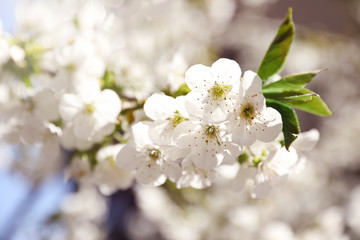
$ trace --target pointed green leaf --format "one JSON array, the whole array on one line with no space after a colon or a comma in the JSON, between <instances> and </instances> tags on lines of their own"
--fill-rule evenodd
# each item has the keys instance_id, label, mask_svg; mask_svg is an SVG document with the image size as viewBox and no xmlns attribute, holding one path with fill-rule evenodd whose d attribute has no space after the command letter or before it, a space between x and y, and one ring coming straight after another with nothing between
<instances>
[{"instance_id":1,"label":"pointed green leaf","mask_svg":"<svg viewBox=\"0 0 360 240\"><path fill-rule=\"evenodd\" d=\"M282 129L284 136L285 146L287 150L288 150L292 142L297 138L297 134L301 133L300 132L300 127L298 119L296 113L291 105L287 104L287 103L271 99L267 99L266 101L266 105L275 109L281 114L283 123L283 129Z\"/></svg>"},{"instance_id":2,"label":"pointed green leaf","mask_svg":"<svg viewBox=\"0 0 360 240\"><path fill-rule=\"evenodd\" d=\"M319 95L307 89L302 89L302 91L303 95L295 96L286 98L285 101L290 104L294 107L300 110L302 110L316 115L323 116L328 116L332 115L332 113L326 104L321 98Z\"/></svg>"},{"instance_id":3,"label":"pointed green leaf","mask_svg":"<svg viewBox=\"0 0 360 240\"><path fill-rule=\"evenodd\" d=\"M287 91L290 90L296 90L300 88L304 88L308 82L312 81L312 80L316 75L324 70L325 69L320 69L322 70L312 71L314 72L305 73L289 76L284 77L277 81L266 85L263 87L263 91L268 92L273 92L285 90Z\"/></svg>"},{"instance_id":4,"label":"pointed green leaf","mask_svg":"<svg viewBox=\"0 0 360 240\"><path fill-rule=\"evenodd\" d=\"M296 90L282 89L273 89L270 91L263 91L263 95L268 99L273 99L282 101L295 98L302 97L301 101L306 101L303 99L308 98L308 100L312 100L309 98L312 96L308 96L307 93L304 93L304 89L301 88Z\"/></svg>"},{"instance_id":5,"label":"pointed green leaf","mask_svg":"<svg viewBox=\"0 0 360 240\"><path fill-rule=\"evenodd\" d=\"M258 70L258 74L263 81L263 82L270 77L280 71L285 62L288 53L295 34L295 29L294 24L292 18L292 9L290 8L287 16L278 30L277 34L275 38L272 42Z\"/></svg>"}]
</instances>

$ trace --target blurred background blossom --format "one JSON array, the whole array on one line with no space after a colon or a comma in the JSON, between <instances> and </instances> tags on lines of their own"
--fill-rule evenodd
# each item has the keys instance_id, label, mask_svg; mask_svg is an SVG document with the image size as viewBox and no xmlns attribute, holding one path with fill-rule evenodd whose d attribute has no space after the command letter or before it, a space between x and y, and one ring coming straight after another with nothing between
<instances>
[{"instance_id":1,"label":"blurred background blossom","mask_svg":"<svg viewBox=\"0 0 360 240\"><path fill-rule=\"evenodd\" d=\"M5 71L0 75L0 239L212 239L225 239L296 240L353 240L360 239L360 139L360 110L359 80L360 59L360 2L356 0L287 1L275 0L158 0L55 1L9 1L0 2L1 31L0 36L0 68L17 69L17 76ZM107 196L95 187L106 183L106 179L99 177L94 181L87 156L81 155L78 162L69 162L71 151L78 148L88 149L96 144L96 140L67 142L63 133L74 126L69 124L62 129L53 121L60 117L50 110L58 107L61 94L77 92L83 78L89 81L102 76L104 72L113 73L113 84L124 89L122 98L131 100L123 103L123 107L133 107L132 98L143 100L153 93L162 90L175 91L182 84L185 71L193 64L200 63L208 65L220 57L235 59L243 69L256 70L289 6L293 7L296 36L286 64L280 75L293 74L311 70L326 68L308 87L320 94L334 113L330 118L321 118L302 112L298 113L303 132L316 127L320 133L320 141L312 151L305 153L307 160L298 166L299 171L292 174L288 182L264 199L256 200L249 197L250 185L238 193L231 190L226 180L218 182L209 188L201 190L187 188L179 190L169 181L159 188L146 187L135 183L130 190L117 190L122 186L108 186ZM19 80L29 71L36 72L30 79ZM145 115L139 110L131 118L142 119ZM55 124L44 126L39 119L45 119ZM60 148L60 141L65 142L68 149ZM31 96L33 101L22 99L24 95ZM30 82L34 89L23 86ZM80 181L69 180L75 175ZM5 39L13 40L11 47ZM29 111L36 105L37 112ZM130 127L122 124L123 131ZM37 90L36 86L47 86Z\"/></svg>"}]
</instances>

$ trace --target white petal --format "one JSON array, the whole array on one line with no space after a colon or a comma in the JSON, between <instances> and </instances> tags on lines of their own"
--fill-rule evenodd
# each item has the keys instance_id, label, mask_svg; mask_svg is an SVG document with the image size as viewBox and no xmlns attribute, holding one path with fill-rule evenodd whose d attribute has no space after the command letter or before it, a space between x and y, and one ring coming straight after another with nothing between
<instances>
[{"instance_id":1,"label":"white petal","mask_svg":"<svg viewBox=\"0 0 360 240\"><path fill-rule=\"evenodd\" d=\"M188 86L191 90L198 89L203 89L207 90L211 88L214 84L215 80L212 74L211 73L211 68L200 64L198 64L191 67L186 71L185 76L185 81Z\"/></svg>"},{"instance_id":2,"label":"white petal","mask_svg":"<svg viewBox=\"0 0 360 240\"><path fill-rule=\"evenodd\" d=\"M212 106L208 104L206 105L205 106L204 116L208 123L220 123L225 121L228 120L232 112L230 111L230 107L231 106L227 107L223 103L222 101L219 105L212 105Z\"/></svg>"},{"instance_id":3,"label":"white petal","mask_svg":"<svg viewBox=\"0 0 360 240\"><path fill-rule=\"evenodd\" d=\"M252 180L254 179L257 172L258 171L254 168L240 168L240 169L237 176L231 184L231 188L232 190L237 191L243 190L243 189L245 185L248 180Z\"/></svg>"},{"instance_id":4,"label":"white petal","mask_svg":"<svg viewBox=\"0 0 360 240\"><path fill-rule=\"evenodd\" d=\"M74 122L74 133L77 139L78 138L84 140L88 140L90 141L94 133L96 124L96 119L91 115L82 113L82 114L77 115Z\"/></svg>"},{"instance_id":5,"label":"white petal","mask_svg":"<svg viewBox=\"0 0 360 240\"><path fill-rule=\"evenodd\" d=\"M100 121L104 124L101 124L102 126L108 123L115 123L118 115L120 113L121 109L121 102L119 97L114 91L109 89L104 89L96 99L94 103L95 110L94 115L96 115L99 121L102 120Z\"/></svg>"},{"instance_id":6,"label":"white petal","mask_svg":"<svg viewBox=\"0 0 360 240\"><path fill-rule=\"evenodd\" d=\"M298 156L294 148L290 147L289 151L288 151L284 148L279 149L273 157L271 161L266 166L276 172L279 176L285 175L289 173L291 168L295 165L298 159Z\"/></svg>"},{"instance_id":7,"label":"white petal","mask_svg":"<svg viewBox=\"0 0 360 240\"><path fill-rule=\"evenodd\" d=\"M195 142L195 138L198 134L194 132L200 130L201 126L190 121L186 121L182 123L181 123L174 129L173 136L175 143L180 147L188 148L191 147L195 146L196 140Z\"/></svg>"},{"instance_id":8,"label":"white petal","mask_svg":"<svg viewBox=\"0 0 360 240\"><path fill-rule=\"evenodd\" d=\"M227 143L227 146L224 152L224 157L223 164L232 164L237 161L237 157L241 154L241 147L239 145L232 143Z\"/></svg>"},{"instance_id":9,"label":"white petal","mask_svg":"<svg viewBox=\"0 0 360 240\"><path fill-rule=\"evenodd\" d=\"M147 146L149 145L153 145L153 141L150 139L149 134L149 126L152 124L149 122L139 122L134 125L133 125L131 129L132 135L132 139L135 144L137 149L142 149Z\"/></svg>"},{"instance_id":10,"label":"white petal","mask_svg":"<svg viewBox=\"0 0 360 240\"><path fill-rule=\"evenodd\" d=\"M176 110L176 106L175 99L169 96L167 96L163 94L154 94L148 98L144 105L144 110L146 115L153 120L164 120L168 118L174 114Z\"/></svg>"},{"instance_id":11,"label":"white petal","mask_svg":"<svg viewBox=\"0 0 360 240\"><path fill-rule=\"evenodd\" d=\"M189 114L186 109L185 105L185 101L186 97L184 96L180 96L176 98L175 97L176 110L178 110L180 114L186 118L190 117L189 116Z\"/></svg>"},{"instance_id":12,"label":"white petal","mask_svg":"<svg viewBox=\"0 0 360 240\"><path fill-rule=\"evenodd\" d=\"M237 82L240 82L241 72L240 65L239 67L238 63L233 60L222 58L212 64L211 69L211 71L217 82L222 84L229 85L233 85Z\"/></svg>"},{"instance_id":13,"label":"white petal","mask_svg":"<svg viewBox=\"0 0 360 240\"><path fill-rule=\"evenodd\" d=\"M306 132L303 132L299 134L297 139L293 142L292 147L293 147L298 151L308 151L314 148L318 141L320 136L319 133L320 132L316 129L312 129Z\"/></svg>"},{"instance_id":14,"label":"white petal","mask_svg":"<svg viewBox=\"0 0 360 240\"><path fill-rule=\"evenodd\" d=\"M261 127L257 128L256 132L256 136L260 141L269 142L273 141L274 140L278 137L282 130L282 119L280 113L276 110L272 108L268 107L265 111L266 111L266 115L263 117L265 118L275 119L272 121L267 123L265 127Z\"/></svg>"},{"instance_id":15,"label":"white petal","mask_svg":"<svg viewBox=\"0 0 360 240\"><path fill-rule=\"evenodd\" d=\"M65 149L71 150L74 149L75 145L75 137L73 132L73 128L66 126L63 130L61 137L61 141L62 145Z\"/></svg>"},{"instance_id":16,"label":"white petal","mask_svg":"<svg viewBox=\"0 0 360 240\"><path fill-rule=\"evenodd\" d=\"M80 97L76 95L72 94L64 94L61 99L59 107L59 112L62 118L66 121L72 121L76 115L77 114L81 111L83 107L83 103Z\"/></svg>"},{"instance_id":17,"label":"white petal","mask_svg":"<svg viewBox=\"0 0 360 240\"><path fill-rule=\"evenodd\" d=\"M160 145L166 145L171 143L172 141L173 127L169 121L167 120L162 120L164 121L153 122L149 127L149 135L151 139L155 144Z\"/></svg>"},{"instance_id":18,"label":"white petal","mask_svg":"<svg viewBox=\"0 0 360 240\"><path fill-rule=\"evenodd\" d=\"M51 121L53 121L59 118L59 103L58 99L56 99L54 92L47 88L45 88L37 93L34 97L33 99L35 104L38 111L39 117L44 120Z\"/></svg>"},{"instance_id":19,"label":"white petal","mask_svg":"<svg viewBox=\"0 0 360 240\"><path fill-rule=\"evenodd\" d=\"M77 94L82 100L83 102L88 104L93 102L99 95L101 91L100 87L99 80L95 78L90 78L86 75L84 76L79 73L77 73L74 78L74 81L72 82L74 89L74 90Z\"/></svg>"},{"instance_id":20,"label":"white petal","mask_svg":"<svg viewBox=\"0 0 360 240\"><path fill-rule=\"evenodd\" d=\"M229 126L231 130L230 131L232 135L232 139L234 143L238 144L240 146L248 146L254 143L256 139L255 131L250 130L252 129L247 129L247 125L246 120L232 120L231 122L230 120Z\"/></svg>"},{"instance_id":21,"label":"white petal","mask_svg":"<svg viewBox=\"0 0 360 240\"><path fill-rule=\"evenodd\" d=\"M205 109L204 109L206 104L207 104L205 100L204 100L208 93L202 90L197 90L197 89L188 93L185 98L185 105L186 109L189 114L189 115L193 116L197 118L203 118Z\"/></svg>"},{"instance_id":22,"label":"white petal","mask_svg":"<svg viewBox=\"0 0 360 240\"><path fill-rule=\"evenodd\" d=\"M166 174L169 179L173 181L177 181L181 176L182 175L182 171L181 167L177 163L170 161L163 161L160 166L161 166L162 171Z\"/></svg>"},{"instance_id":23,"label":"white petal","mask_svg":"<svg viewBox=\"0 0 360 240\"><path fill-rule=\"evenodd\" d=\"M256 73L250 70L249 70L245 72L243 77L241 87L242 85L242 91L248 96L252 96L252 95L261 93L262 89L262 81Z\"/></svg>"},{"instance_id":24,"label":"white petal","mask_svg":"<svg viewBox=\"0 0 360 240\"><path fill-rule=\"evenodd\" d=\"M218 154L216 153L217 149L209 147L201 146L196 148L192 151L192 152L187 158L191 159L194 163L196 167L205 170L209 170L213 169L221 163L224 157L222 154Z\"/></svg>"},{"instance_id":25,"label":"white petal","mask_svg":"<svg viewBox=\"0 0 360 240\"><path fill-rule=\"evenodd\" d=\"M147 185L157 186L161 185L166 181L166 177L162 172L159 165L155 164L153 164L149 165L145 163L143 163L139 165L137 170L135 174L136 180L140 183Z\"/></svg>"},{"instance_id":26,"label":"white petal","mask_svg":"<svg viewBox=\"0 0 360 240\"><path fill-rule=\"evenodd\" d=\"M134 170L140 165L141 161L145 159L145 156L141 155L141 153L137 152L135 148L132 146L128 144L120 150L116 157L116 160L119 167L120 168L128 170Z\"/></svg>"}]
</instances>

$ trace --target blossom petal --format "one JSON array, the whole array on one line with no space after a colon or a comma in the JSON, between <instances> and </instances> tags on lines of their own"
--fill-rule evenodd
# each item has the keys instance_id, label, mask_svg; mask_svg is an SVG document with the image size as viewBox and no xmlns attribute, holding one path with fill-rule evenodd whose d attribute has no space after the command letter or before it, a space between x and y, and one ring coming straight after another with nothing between
<instances>
[{"instance_id":1,"label":"blossom petal","mask_svg":"<svg viewBox=\"0 0 360 240\"><path fill-rule=\"evenodd\" d=\"M291 168L295 165L298 160L298 156L295 149L291 147L290 148L288 152L285 148L283 148L279 149L272 158L270 162L266 166L276 172L278 176L282 176L287 174L289 173Z\"/></svg>"},{"instance_id":2,"label":"blossom petal","mask_svg":"<svg viewBox=\"0 0 360 240\"><path fill-rule=\"evenodd\" d=\"M171 161L162 161L160 165L160 166L162 170L167 176L170 180L175 181L176 181L180 178L182 174L182 170L180 166L176 163Z\"/></svg>"},{"instance_id":3,"label":"blossom petal","mask_svg":"<svg viewBox=\"0 0 360 240\"><path fill-rule=\"evenodd\" d=\"M166 177L162 172L159 165L155 164L153 164L149 165L143 162L143 163L139 165L137 170L135 174L135 177L138 182L146 185L159 186L163 184L166 180Z\"/></svg>"},{"instance_id":4,"label":"blossom petal","mask_svg":"<svg viewBox=\"0 0 360 240\"><path fill-rule=\"evenodd\" d=\"M176 109L176 106L175 99L169 96L167 96L163 94L152 94L147 100L144 105L144 110L146 115L153 120L165 120L175 113Z\"/></svg>"},{"instance_id":5,"label":"blossom petal","mask_svg":"<svg viewBox=\"0 0 360 240\"><path fill-rule=\"evenodd\" d=\"M185 105L186 109L189 114L190 115L197 118L202 118L204 115L204 109L207 103L206 103L204 99L207 94L208 93L200 90L197 90L197 89L188 93L185 98Z\"/></svg>"},{"instance_id":6,"label":"blossom petal","mask_svg":"<svg viewBox=\"0 0 360 240\"><path fill-rule=\"evenodd\" d=\"M282 119L280 113L276 110L272 108L268 107L265 111L266 111L266 118L274 119L272 121L268 122L267 121L266 127L261 128L261 127L256 129L256 136L260 141L269 142L273 141L274 140L278 137L282 130Z\"/></svg>"},{"instance_id":7,"label":"blossom petal","mask_svg":"<svg viewBox=\"0 0 360 240\"><path fill-rule=\"evenodd\" d=\"M186 121L186 122L181 123L174 129L173 136L175 143L180 147L188 148L189 147L193 146L195 143L195 135L196 137L195 131L200 129L201 127L200 125L194 124L194 123L190 121Z\"/></svg>"},{"instance_id":8,"label":"blossom petal","mask_svg":"<svg viewBox=\"0 0 360 240\"><path fill-rule=\"evenodd\" d=\"M245 72L242 80L242 84L240 85L242 89L240 90L243 91L248 96L252 96L252 95L261 93L262 89L262 81L258 75L254 72L250 70L249 70Z\"/></svg>"},{"instance_id":9,"label":"blossom petal","mask_svg":"<svg viewBox=\"0 0 360 240\"><path fill-rule=\"evenodd\" d=\"M192 152L187 158L191 159L194 163L196 167L205 170L209 170L213 169L221 163L225 155L221 154L217 154L217 148L212 148L204 147L198 146L200 147L195 148Z\"/></svg>"},{"instance_id":10,"label":"blossom petal","mask_svg":"<svg viewBox=\"0 0 360 240\"><path fill-rule=\"evenodd\" d=\"M211 69L211 71L217 82L222 84L229 85L233 85L240 81L241 73L241 69L237 62L236 61L224 58L221 58L212 64Z\"/></svg>"},{"instance_id":11,"label":"blossom petal","mask_svg":"<svg viewBox=\"0 0 360 240\"><path fill-rule=\"evenodd\" d=\"M198 64L191 67L186 71L185 76L185 81L188 86L191 90L198 89L202 89L206 90L210 89L213 85L215 81L214 77L211 73L211 68L200 64Z\"/></svg>"},{"instance_id":12,"label":"blossom petal","mask_svg":"<svg viewBox=\"0 0 360 240\"><path fill-rule=\"evenodd\" d=\"M131 130L132 132L132 139L135 144L137 149L141 149L149 145L153 145L153 141L150 139L149 134L149 126L152 124L149 122L139 122L134 125L133 125Z\"/></svg>"},{"instance_id":13,"label":"blossom petal","mask_svg":"<svg viewBox=\"0 0 360 240\"><path fill-rule=\"evenodd\" d=\"M319 131L316 129L311 129L311 130L304 132L300 133L297 139L293 142L292 147L293 147L298 151L308 151L314 148L317 143L319 140L320 134L319 136Z\"/></svg>"},{"instance_id":14,"label":"blossom petal","mask_svg":"<svg viewBox=\"0 0 360 240\"><path fill-rule=\"evenodd\" d=\"M137 152L135 148L131 145L128 144L120 150L116 157L116 161L119 167L119 168L129 170L135 170L136 167L140 164L142 160L145 156L141 156L141 153Z\"/></svg>"},{"instance_id":15,"label":"blossom petal","mask_svg":"<svg viewBox=\"0 0 360 240\"><path fill-rule=\"evenodd\" d=\"M66 121L72 121L76 115L83 107L83 103L80 97L74 94L64 94L61 99L59 107L59 112L61 117Z\"/></svg>"},{"instance_id":16,"label":"blossom petal","mask_svg":"<svg viewBox=\"0 0 360 240\"><path fill-rule=\"evenodd\" d=\"M80 114L76 116L74 123L74 133L77 139L78 138L84 140L91 140L92 137L94 133L96 123L96 119L91 115L87 114Z\"/></svg>"},{"instance_id":17,"label":"blossom petal","mask_svg":"<svg viewBox=\"0 0 360 240\"><path fill-rule=\"evenodd\" d=\"M119 97L114 91L109 89L104 89L96 99L94 103L95 111L94 115L95 115L100 125L103 126L109 123L115 123L117 117L121 110L121 102Z\"/></svg>"}]
</instances>

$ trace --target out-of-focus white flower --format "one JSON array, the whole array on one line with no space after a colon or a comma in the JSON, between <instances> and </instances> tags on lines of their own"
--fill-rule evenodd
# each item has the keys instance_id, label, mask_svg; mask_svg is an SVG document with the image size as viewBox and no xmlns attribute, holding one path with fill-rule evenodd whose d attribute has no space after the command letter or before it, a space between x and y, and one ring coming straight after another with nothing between
<instances>
[{"instance_id":1,"label":"out-of-focus white flower","mask_svg":"<svg viewBox=\"0 0 360 240\"><path fill-rule=\"evenodd\" d=\"M94 176L95 182L99 187L101 193L105 195L109 195L119 189L123 190L129 188L133 182L133 178L132 173L124 169L119 168L116 162L116 154L126 145L118 144L116 145L111 145L100 149L96 154L97 164L94 170Z\"/></svg>"},{"instance_id":2,"label":"out-of-focus white flower","mask_svg":"<svg viewBox=\"0 0 360 240\"><path fill-rule=\"evenodd\" d=\"M269 194L271 190L284 183L290 175L301 171L304 165L306 158L302 156L304 152L313 149L319 138L319 132L314 129L307 132L301 133L289 149L289 151L278 143L265 143L257 141L246 149L244 153L247 158L240 169L235 180L231 184L232 188L237 191L243 189L248 180L254 181L252 196L256 198L264 198Z\"/></svg>"},{"instance_id":3,"label":"out-of-focus white flower","mask_svg":"<svg viewBox=\"0 0 360 240\"><path fill-rule=\"evenodd\" d=\"M92 141L84 140L76 137L74 133L73 125L72 124L68 124L63 128L63 132L61 136L61 143L64 148L70 150L77 149L83 151L90 149L93 143Z\"/></svg>"},{"instance_id":4,"label":"out-of-focus white flower","mask_svg":"<svg viewBox=\"0 0 360 240\"><path fill-rule=\"evenodd\" d=\"M240 95L235 105L235 108L228 124L229 130L232 134L232 139L236 144L248 146L255 142L256 139L266 142L270 142L276 139L279 135L282 129L282 121L280 113L274 109L266 106L264 97L261 92L262 88L262 82L258 75L251 71L245 71L240 87Z\"/></svg>"},{"instance_id":5,"label":"out-of-focus white flower","mask_svg":"<svg viewBox=\"0 0 360 240\"><path fill-rule=\"evenodd\" d=\"M103 60L97 55L95 51L95 47L94 43L87 39L81 37L77 37L72 44L65 45L61 47L55 49L54 54L55 62L61 67L58 71L55 77L55 82L51 84L56 88L61 88L72 91L78 91L80 87L85 87L80 83L84 81L87 82L97 82L103 76L105 69L105 64Z\"/></svg>"},{"instance_id":6,"label":"out-of-focus white flower","mask_svg":"<svg viewBox=\"0 0 360 240\"><path fill-rule=\"evenodd\" d=\"M168 144L172 144L172 137L174 128L182 122L188 120L189 116L185 108L185 97L183 96L178 97L175 99L169 96L164 95L160 94L154 94L148 98L144 105L144 110L146 115L154 121L151 125L149 129L149 134L151 139L156 143L160 145Z\"/></svg>"},{"instance_id":7,"label":"out-of-focus white flower","mask_svg":"<svg viewBox=\"0 0 360 240\"><path fill-rule=\"evenodd\" d=\"M34 95L33 99L36 109L38 117L43 120L48 121L52 121L56 120L60 117L59 112L59 101L56 97L55 94L52 90L48 88L44 88L38 92Z\"/></svg>"},{"instance_id":8,"label":"out-of-focus white flower","mask_svg":"<svg viewBox=\"0 0 360 240\"><path fill-rule=\"evenodd\" d=\"M272 189L280 185L286 180L291 169L296 163L298 159L298 156L295 149L290 148L288 152L284 147L269 151L268 155L264 161L259 163L258 168L258 172L255 177L255 185L253 191L253 197L258 198L263 198L267 196Z\"/></svg>"},{"instance_id":9,"label":"out-of-focus white flower","mask_svg":"<svg viewBox=\"0 0 360 240\"><path fill-rule=\"evenodd\" d=\"M106 211L106 203L101 195L97 193L95 189L89 188L83 188L78 192L67 196L63 203L61 207L62 214L68 217L72 218L73 221L91 220L92 221L101 221L105 217Z\"/></svg>"},{"instance_id":10,"label":"out-of-focus white flower","mask_svg":"<svg viewBox=\"0 0 360 240\"><path fill-rule=\"evenodd\" d=\"M284 222L276 221L275 221L267 223L261 230L260 237L261 240L291 240L295 239L293 232L290 226Z\"/></svg>"},{"instance_id":11,"label":"out-of-focus white flower","mask_svg":"<svg viewBox=\"0 0 360 240\"><path fill-rule=\"evenodd\" d=\"M360 236L360 204L359 206L360 198L360 185L357 185L351 193L350 198L350 200L348 204L347 215L347 221L350 227L359 238Z\"/></svg>"},{"instance_id":12,"label":"out-of-focus white flower","mask_svg":"<svg viewBox=\"0 0 360 240\"><path fill-rule=\"evenodd\" d=\"M23 48L20 47L16 45L12 45L10 48L10 56L11 58L18 66L23 67L25 66L25 60L26 54Z\"/></svg>"},{"instance_id":13,"label":"out-of-focus white flower","mask_svg":"<svg viewBox=\"0 0 360 240\"><path fill-rule=\"evenodd\" d=\"M185 82L192 91L186 95L186 107L190 115L200 118L207 119L208 122L220 122L226 120L234 108L235 107L235 103L239 96L238 90L240 82L241 70L238 64L232 60L222 58L213 63L211 67L208 67L200 64L190 67L185 74Z\"/></svg>"},{"instance_id":14,"label":"out-of-focus white flower","mask_svg":"<svg viewBox=\"0 0 360 240\"><path fill-rule=\"evenodd\" d=\"M78 95L72 94L64 94L61 99L59 107L59 111L62 118L65 121L73 124L74 133L76 137L83 140L92 141L97 134L105 136L111 133L117 120L117 117L121 109L121 102L119 97L113 90L107 89L100 92L100 89L98 85L93 85L89 84L87 88L82 90L82 93Z\"/></svg>"}]
</instances>

